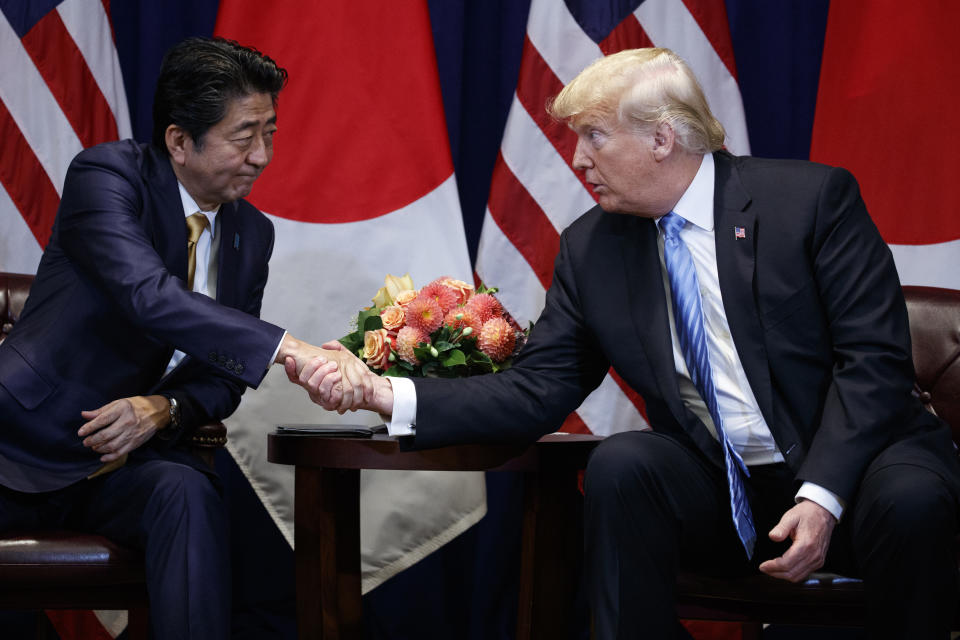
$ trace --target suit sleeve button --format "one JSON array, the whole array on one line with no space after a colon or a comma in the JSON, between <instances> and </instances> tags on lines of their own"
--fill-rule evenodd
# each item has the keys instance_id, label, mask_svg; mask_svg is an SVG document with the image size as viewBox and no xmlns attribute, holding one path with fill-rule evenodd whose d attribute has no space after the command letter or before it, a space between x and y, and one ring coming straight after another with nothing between
<instances>
[{"instance_id":1,"label":"suit sleeve button","mask_svg":"<svg viewBox=\"0 0 960 640\"><path fill-rule=\"evenodd\" d=\"M212 363L218 362L217 361L217 356L216 352L210 352L208 355L208 360Z\"/></svg>"}]
</instances>

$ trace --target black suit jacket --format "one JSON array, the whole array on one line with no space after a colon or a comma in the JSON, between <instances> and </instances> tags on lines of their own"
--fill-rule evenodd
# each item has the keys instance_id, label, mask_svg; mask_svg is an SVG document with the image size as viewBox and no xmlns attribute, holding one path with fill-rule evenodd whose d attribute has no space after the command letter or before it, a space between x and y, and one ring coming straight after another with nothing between
<instances>
[{"instance_id":1,"label":"black suit jacket","mask_svg":"<svg viewBox=\"0 0 960 640\"><path fill-rule=\"evenodd\" d=\"M845 170L804 162L735 157L723 152L715 153L715 232L720 288L733 339L763 415L784 457L799 479L814 482L850 501L867 467L872 461L910 461L936 469L958 490L957 470L947 426L924 410L911 394L914 378L906 310L892 256L869 217L854 178ZM501 374L454 381L416 380L418 403L415 444L422 448L467 441L529 440L555 429L601 380L610 365L644 398L651 426L688 442L719 466L723 464L720 448L699 419L683 405L677 388L655 225L651 219L605 213L598 206L573 223L562 235L552 283L543 312L513 368ZM736 238L735 227L743 227L746 238Z\"/></svg>"},{"instance_id":2,"label":"black suit jacket","mask_svg":"<svg viewBox=\"0 0 960 640\"><path fill-rule=\"evenodd\" d=\"M0 348L0 484L24 491L51 490L81 479L100 466L99 455L84 447L75 432L83 422L79 411L93 409L119 398L163 392L180 400L184 429L231 414L246 386L257 386L284 331L258 319L274 237L271 221L244 200L223 205L218 216L221 229L217 301L186 289L186 228L177 183L168 158L151 147L125 141L94 147L79 154L69 167L58 215L20 320ZM165 430L133 455L175 457L191 464L193 459L174 450L181 432ZM189 355L168 377L162 376L175 348Z\"/></svg>"}]
</instances>

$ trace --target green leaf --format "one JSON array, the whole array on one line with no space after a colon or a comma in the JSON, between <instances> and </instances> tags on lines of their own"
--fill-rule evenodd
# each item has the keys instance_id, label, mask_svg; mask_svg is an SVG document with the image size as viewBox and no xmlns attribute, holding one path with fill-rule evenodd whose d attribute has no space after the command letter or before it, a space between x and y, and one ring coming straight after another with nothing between
<instances>
[{"instance_id":1,"label":"green leaf","mask_svg":"<svg viewBox=\"0 0 960 640\"><path fill-rule=\"evenodd\" d=\"M441 362L444 367L454 367L468 364L465 354L459 349L452 349Z\"/></svg>"},{"instance_id":2,"label":"green leaf","mask_svg":"<svg viewBox=\"0 0 960 640\"><path fill-rule=\"evenodd\" d=\"M406 378L411 376L410 371L403 367L402 367L400 363L397 363L388 368L382 375L392 377L402 377ZM409 364L404 361L402 364Z\"/></svg>"},{"instance_id":3,"label":"green leaf","mask_svg":"<svg viewBox=\"0 0 960 640\"><path fill-rule=\"evenodd\" d=\"M367 331L380 330L383 326L379 311L375 306L361 311L358 315L357 327L362 339L363 334Z\"/></svg>"}]
</instances>

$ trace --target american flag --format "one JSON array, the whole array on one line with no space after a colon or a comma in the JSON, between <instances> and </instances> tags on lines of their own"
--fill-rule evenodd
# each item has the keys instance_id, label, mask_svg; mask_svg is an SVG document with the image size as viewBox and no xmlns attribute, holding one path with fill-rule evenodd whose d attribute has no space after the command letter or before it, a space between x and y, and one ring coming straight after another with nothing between
<instances>
[{"instance_id":1,"label":"american flag","mask_svg":"<svg viewBox=\"0 0 960 640\"><path fill-rule=\"evenodd\" d=\"M5 230L0 237L0 256L4 270L34 273L55 216L66 170L73 156L87 146L132 135L122 78L106 4L100 0L66 0L62 2L0 2L0 28L0 155L0 214Z\"/></svg>"},{"instance_id":2,"label":"american flag","mask_svg":"<svg viewBox=\"0 0 960 640\"><path fill-rule=\"evenodd\" d=\"M595 204L581 177L570 167L577 138L567 127L549 119L543 105L594 59L624 49L649 46L670 47L686 60L702 83L711 107L727 130L726 147L738 155L750 153L744 113L737 81L725 6L722 0L656 0L598 3L582 0L532 0L519 76L494 172L475 269L481 280L498 285L503 303L521 324L536 320L542 308L562 230ZM602 434L646 426L641 399L611 370L601 385L566 422L564 430Z\"/></svg>"}]
</instances>

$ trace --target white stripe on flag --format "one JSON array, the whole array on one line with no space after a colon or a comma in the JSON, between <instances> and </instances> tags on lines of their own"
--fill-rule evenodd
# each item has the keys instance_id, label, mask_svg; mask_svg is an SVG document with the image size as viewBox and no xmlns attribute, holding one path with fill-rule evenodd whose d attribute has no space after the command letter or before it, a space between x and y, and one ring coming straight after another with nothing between
<instances>
[{"instance_id":1,"label":"white stripe on flag","mask_svg":"<svg viewBox=\"0 0 960 640\"><path fill-rule=\"evenodd\" d=\"M36 270L42 253L40 247L24 219L17 209L4 187L0 183L0 224L2 228L0 235L0 270L8 272L34 274Z\"/></svg>"},{"instance_id":2,"label":"white stripe on flag","mask_svg":"<svg viewBox=\"0 0 960 640\"><path fill-rule=\"evenodd\" d=\"M955 289L960 290L960 239L942 243L922 245L905 245L889 244L894 258L902 285L919 285Z\"/></svg>"},{"instance_id":3,"label":"white stripe on flag","mask_svg":"<svg viewBox=\"0 0 960 640\"><path fill-rule=\"evenodd\" d=\"M605 436L622 431L649 428L645 420L631 400L626 396L611 375L607 374L598 388L589 395L577 410L577 413L593 434Z\"/></svg>"},{"instance_id":4,"label":"white stripe on flag","mask_svg":"<svg viewBox=\"0 0 960 640\"><path fill-rule=\"evenodd\" d=\"M736 81L682 0L646 0L633 12L655 46L671 48L686 61L702 85L711 109L724 126L727 133L726 147L733 153L742 155L749 154L749 143L741 95Z\"/></svg>"},{"instance_id":5,"label":"white stripe on flag","mask_svg":"<svg viewBox=\"0 0 960 640\"><path fill-rule=\"evenodd\" d=\"M571 168L557 151L521 103L515 93L501 146L504 160L514 174L541 208L559 234L572 222L595 204L593 200Z\"/></svg>"},{"instance_id":6,"label":"white stripe on flag","mask_svg":"<svg viewBox=\"0 0 960 640\"><path fill-rule=\"evenodd\" d=\"M525 327L539 317L545 302L545 290L530 265L496 223L487 208L478 249L476 264L476 271L486 285L499 287L497 296L508 311L521 326Z\"/></svg>"},{"instance_id":7,"label":"white stripe on flag","mask_svg":"<svg viewBox=\"0 0 960 640\"><path fill-rule=\"evenodd\" d=\"M72 127L8 21L3 17L0 21L0 63L0 96L24 137L33 150L58 193L62 192L66 171L72 158L82 150L82 145Z\"/></svg>"},{"instance_id":8,"label":"white stripe on flag","mask_svg":"<svg viewBox=\"0 0 960 640\"><path fill-rule=\"evenodd\" d=\"M553 0L545 2L534 0L531 5L527 28L527 34L532 44L564 85L568 83L589 64L603 55L601 50L580 27L563 2Z\"/></svg>"},{"instance_id":9,"label":"white stripe on flag","mask_svg":"<svg viewBox=\"0 0 960 640\"><path fill-rule=\"evenodd\" d=\"M65 0L57 8L65 27L70 34L84 59L109 106L116 122L120 139L132 137L132 130L119 61L113 41L109 20L101 0Z\"/></svg>"}]
</instances>

